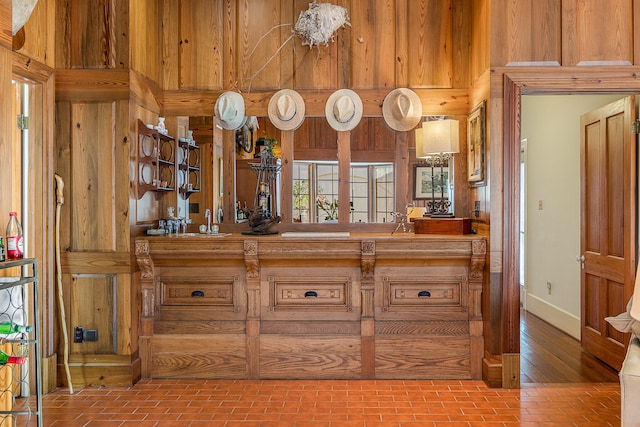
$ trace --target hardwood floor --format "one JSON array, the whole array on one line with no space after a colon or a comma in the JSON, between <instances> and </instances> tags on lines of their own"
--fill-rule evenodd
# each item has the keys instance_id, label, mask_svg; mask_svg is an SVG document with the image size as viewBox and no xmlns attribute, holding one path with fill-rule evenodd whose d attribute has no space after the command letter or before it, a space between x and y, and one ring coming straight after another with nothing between
<instances>
[{"instance_id":1,"label":"hardwood floor","mask_svg":"<svg viewBox=\"0 0 640 427\"><path fill-rule=\"evenodd\" d=\"M520 325L521 335L521 383L555 383L616 382L620 381L616 371L598 360L582 352L579 341L536 316L521 309Z\"/></svg>"}]
</instances>

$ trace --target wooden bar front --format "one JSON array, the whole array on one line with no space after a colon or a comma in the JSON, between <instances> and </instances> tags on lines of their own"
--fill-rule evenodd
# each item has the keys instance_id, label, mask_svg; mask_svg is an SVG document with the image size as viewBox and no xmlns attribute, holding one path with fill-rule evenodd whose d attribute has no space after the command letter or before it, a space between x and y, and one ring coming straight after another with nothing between
<instances>
[{"instance_id":1,"label":"wooden bar front","mask_svg":"<svg viewBox=\"0 0 640 427\"><path fill-rule=\"evenodd\" d=\"M140 352L142 361L142 376L147 378L356 379L364 378L407 379L482 379L483 342L481 296L487 240L476 236L449 236L366 234L352 234L347 237L301 237L231 235L226 237L199 236L141 237L135 240L141 300Z\"/></svg>"}]
</instances>

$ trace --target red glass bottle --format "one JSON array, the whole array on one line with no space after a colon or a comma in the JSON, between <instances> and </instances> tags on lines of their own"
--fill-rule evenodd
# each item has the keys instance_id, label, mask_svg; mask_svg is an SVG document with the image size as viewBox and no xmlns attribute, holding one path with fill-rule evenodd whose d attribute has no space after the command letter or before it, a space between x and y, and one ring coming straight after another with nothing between
<instances>
[{"instance_id":1,"label":"red glass bottle","mask_svg":"<svg viewBox=\"0 0 640 427\"><path fill-rule=\"evenodd\" d=\"M19 221L18 221L16 212L10 212L10 219L6 231L6 258L9 260L21 259L24 255L23 231Z\"/></svg>"}]
</instances>

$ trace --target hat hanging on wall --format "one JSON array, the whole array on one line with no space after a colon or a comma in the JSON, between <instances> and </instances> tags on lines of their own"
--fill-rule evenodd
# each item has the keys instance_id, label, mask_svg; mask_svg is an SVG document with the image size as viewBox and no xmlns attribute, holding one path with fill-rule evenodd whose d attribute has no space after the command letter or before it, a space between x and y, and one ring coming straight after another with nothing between
<instances>
[{"instance_id":1,"label":"hat hanging on wall","mask_svg":"<svg viewBox=\"0 0 640 427\"><path fill-rule=\"evenodd\" d=\"M268 105L268 113L271 123L277 128L281 130L295 130L303 123L305 116L305 104L301 95L296 91L289 89L282 89L274 94L271 98Z\"/></svg>"},{"instance_id":2,"label":"hat hanging on wall","mask_svg":"<svg viewBox=\"0 0 640 427\"><path fill-rule=\"evenodd\" d=\"M325 115L330 126L337 131L348 131L353 129L357 126L361 119L363 111L363 105L361 100L357 93L349 89L341 89L334 92L328 99L325 108Z\"/></svg>"},{"instance_id":3,"label":"hat hanging on wall","mask_svg":"<svg viewBox=\"0 0 640 427\"><path fill-rule=\"evenodd\" d=\"M241 127L245 121L245 110L244 101L242 95L236 92L228 91L221 94L216 101L214 109L214 114L218 120L219 125L224 129L229 130L235 130Z\"/></svg>"},{"instance_id":4,"label":"hat hanging on wall","mask_svg":"<svg viewBox=\"0 0 640 427\"><path fill-rule=\"evenodd\" d=\"M398 88L391 91L385 98L383 104L382 111L384 119L387 125L394 130L399 131L407 131L416 127L420 122L422 114L422 106L420 98L413 90L406 88Z\"/></svg>"}]
</instances>

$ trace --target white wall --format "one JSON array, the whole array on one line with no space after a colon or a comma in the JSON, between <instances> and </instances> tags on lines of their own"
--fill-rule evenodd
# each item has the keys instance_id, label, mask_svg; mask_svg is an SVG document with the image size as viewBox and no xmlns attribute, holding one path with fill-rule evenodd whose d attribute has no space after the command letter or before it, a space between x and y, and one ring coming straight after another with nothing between
<instances>
[{"instance_id":1,"label":"white wall","mask_svg":"<svg viewBox=\"0 0 640 427\"><path fill-rule=\"evenodd\" d=\"M546 96L522 96L521 137L527 139L525 237L526 241L525 262L526 309L575 337L580 339L580 265L575 259L580 253L580 115L621 98L620 95L552 95ZM546 282L551 282L550 294Z\"/></svg>"}]
</instances>

